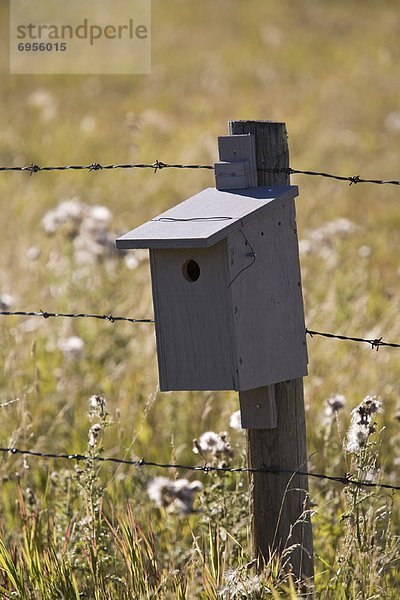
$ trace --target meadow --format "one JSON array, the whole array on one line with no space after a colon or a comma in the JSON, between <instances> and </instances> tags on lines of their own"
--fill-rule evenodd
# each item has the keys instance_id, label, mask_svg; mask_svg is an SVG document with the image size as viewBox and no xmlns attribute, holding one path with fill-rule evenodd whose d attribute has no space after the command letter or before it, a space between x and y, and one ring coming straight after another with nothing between
<instances>
[{"instance_id":1,"label":"meadow","mask_svg":"<svg viewBox=\"0 0 400 600\"><path fill-rule=\"evenodd\" d=\"M245 435L232 416L240 408L234 392L159 392L153 324L89 320L0 316L0 446L60 453L88 453L87 461L50 460L2 453L0 465L0 597L29 599L78 598L297 598L296 584L274 556L261 573L256 571L251 551L247 477L239 474L199 473L98 463L92 458L103 456L192 464L246 465ZM8 3L0 1L1 126L0 165L154 162L213 164L217 159L217 136L226 134L228 119L269 119L287 122L292 167L382 179L399 179L400 104L398 3L391 0L284 0L152 1L152 75L112 76L64 76L8 75ZM0 309L100 313L152 319L150 274L146 252L117 252L114 238L215 182L209 170L145 170L0 173ZM309 329L400 342L400 204L399 187L348 183L299 175L291 178L301 191L296 202L306 320ZM308 337L309 376L305 378L309 470L336 475L351 474L400 486L400 350L353 343ZM315 558L316 597L361 600L399 597L399 493L381 489L364 490L327 481L310 480ZM350 413L368 395L381 399L382 411L373 416L376 424L360 447L349 446Z\"/></svg>"}]
</instances>

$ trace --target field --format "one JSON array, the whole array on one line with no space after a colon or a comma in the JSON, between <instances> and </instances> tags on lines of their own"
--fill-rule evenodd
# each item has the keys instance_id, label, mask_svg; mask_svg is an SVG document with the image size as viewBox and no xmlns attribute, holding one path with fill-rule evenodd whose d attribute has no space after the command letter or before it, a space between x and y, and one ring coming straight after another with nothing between
<instances>
[{"instance_id":1,"label":"field","mask_svg":"<svg viewBox=\"0 0 400 600\"><path fill-rule=\"evenodd\" d=\"M0 2L1 116L0 165L154 162L213 164L217 159L217 136L226 134L228 119L269 119L287 122L292 167L379 179L399 179L400 104L398 3L390 0L297 0L226 0L212 1L152 0L152 75L112 76L25 76L8 74L8 2ZM283 563L273 558L259 575L252 564L246 475L207 474L83 461L51 460L2 453L0 467L0 591L3 598L297 598L296 583L286 574ZM239 409L236 393L159 393L153 325L83 319L50 319L0 316L0 446L23 448L41 452L73 453L195 465L207 460L245 466L245 433L230 426L230 416ZM0 255L0 310L99 313L152 319L150 275L146 252L117 253L114 238L214 182L211 170L139 170L0 173L1 250ZM400 211L399 186L345 183L322 177L292 176L301 193L296 202L307 327L316 330L400 342ZM400 350L314 337L308 338L309 376L305 377L309 470L334 475L347 473L400 486ZM396 492L311 480L317 598L348 599L398 598L399 594L399 498ZM382 401L375 428L362 448L346 449L351 412L368 394ZM228 433L231 448L220 436L210 453L200 443L203 432ZM333 412L327 401L339 394L341 398ZM200 453L193 453L193 440L198 440ZM178 497L174 491L180 484L185 491Z\"/></svg>"}]
</instances>

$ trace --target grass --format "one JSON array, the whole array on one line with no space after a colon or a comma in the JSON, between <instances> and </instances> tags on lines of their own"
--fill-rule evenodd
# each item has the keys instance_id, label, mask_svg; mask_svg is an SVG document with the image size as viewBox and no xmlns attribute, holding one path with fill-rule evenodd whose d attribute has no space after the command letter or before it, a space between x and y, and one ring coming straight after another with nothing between
<instances>
[{"instance_id":1,"label":"grass","mask_svg":"<svg viewBox=\"0 0 400 600\"><path fill-rule=\"evenodd\" d=\"M391 0L334 2L229 0L203 3L153 0L153 68L151 76L13 76L8 74L8 7L0 4L2 133L0 137L0 164L53 164L142 161L211 163L217 159L217 136L226 133L226 121L239 118L283 120L287 122L292 166L365 177L398 178L399 85L398 5ZM89 462L78 469L69 463L3 456L0 465L0 585L4 598L139 598L296 597L295 585L273 559L258 579L250 552L246 480L237 476L202 476L203 490L195 502L195 512L182 517L150 503L146 490L154 476L166 475L173 479L187 475L104 465L99 469ZM2 410L1 446L14 445L44 451L85 452L92 423L87 414L89 397L97 393L107 398L108 423L92 451L111 455L193 463L192 440L208 430L229 430L229 416L239 407L235 393L158 393L153 325L80 320L3 318L0 323L0 403L17 400ZM137 268L129 269L123 256L106 251L83 263L78 260L76 232L63 228L48 237L41 224L45 214L67 198L77 197L88 207L104 205L113 213L106 232L110 239L213 183L212 173L200 171L137 171L124 172L4 173L0 175L0 211L3 228L0 257L0 293L13 296L13 309L126 314L135 317L152 317L149 264L139 256ZM399 341L399 232L398 187L355 185L297 175L291 179L301 187L297 205L299 237L312 243L301 257L307 326L313 329ZM400 366L397 350L388 348L373 352L365 345L309 338L310 373L305 382L310 469L338 474L357 466L342 448L352 409L368 394L379 394L385 407L369 452L378 461L382 480L398 483L400 438L396 412L399 399ZM399 581L396 531L400 524L397 496L380 491L359 497L335 484L313 481L316 588L320 598L397 598ZM338 392L348 399L338 419L325 420L325 400ZM230 431L235 465L244 463L244 441L241 433ZM63 351L61 341L79 336L85 344L79 356ZM330 233L323 227L341 217L355 224L349 232Z\"/></svg>"}]
</instances>

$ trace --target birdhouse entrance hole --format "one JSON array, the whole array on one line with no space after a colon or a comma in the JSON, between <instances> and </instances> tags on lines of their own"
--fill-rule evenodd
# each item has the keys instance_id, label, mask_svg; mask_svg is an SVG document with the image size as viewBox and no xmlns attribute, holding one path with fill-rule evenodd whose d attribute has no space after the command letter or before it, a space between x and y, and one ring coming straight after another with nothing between
<instances>
[{"instance_id":1,"label":"birdhouse entrance hole","mask_svg":"<svg viewBox=\"0 0 400 600\"><path fill-rule=\"evenodd\" d=\"M183 274L186 280L190 282L194 282L198 280L200 276L200 267L198 263L192 259L185 261L182 268Z\"/></svg>"}]
</instances>

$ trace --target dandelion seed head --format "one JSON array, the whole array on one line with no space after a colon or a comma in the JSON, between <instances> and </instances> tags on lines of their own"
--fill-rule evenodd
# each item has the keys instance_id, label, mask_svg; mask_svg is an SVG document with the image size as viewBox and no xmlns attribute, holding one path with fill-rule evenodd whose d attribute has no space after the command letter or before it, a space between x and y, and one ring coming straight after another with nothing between
<instances>
[{"instance_id":1,"label":"dandelion seed head","mask_svg":"<svg viewBox=\"0 0 400 600\"><path fill-rule=\"evenodd\" d=\"M233 453L227 432L220 432L219 434L212 431L206 431L199 438L193 440L193 452L200 455L208 462L221 467L226 467L233 456Z\"/></svg>"},{"instance_id":2,"label":"dandelion seed head","mask_svg":"<svg viewBox=\"0 0 400 600\"><path fill-rule=\"evenodd\" d=\"M186 479L173 480L160 476L153 479L147 486L147 492L151 500L160 508L165 508L168 513L181 514L187 515L193 512L193 506L197 492L201 491L203 487L200 481L196 481L190 482Z\"/></svg>"},{"instance_id":3,"label":"dandelion seed head","mask_svg":"<svg viewBox=\"0 0 400 600\"><path fill-rule=\"evenodd\" d=\"M367 444L370 433L369 427L368 427L363 424L352 424L348 432L347 439L347 443L346 448L348 452L353 453L357 452Z\"/></svg>"},{"instance_id":4,"label":"dandelion seed head","mask_svg":"<svg viewBox=\"0 0 400 600\"><path fill-rule=\"evenodd\" d=\"M337 413L344 409L346 403L346 399L344 395L340 394L335 394L326 400L326 404L324 412L327 417L333 416Z\"/></svg>"},{"instance_id":5,"label":"dandelion seed head","mask_svg":"<svg viewBox=\"0 0 400 600\"><path fill-rule=\"evenodd\" d=\"M103 396L95 394L89 398L89 407L88 414L91 419L97 417L103 417L107 415L106 409L106 405L107 401Z\"/></svg>"},{"instance_id":6,"label":"dandelion seed head","mask_svg":"<svg viewBox=\"0 0 400 600\"><path fill-rule=\"evenodd\" d=\"M42 219L42 225L47 235L53 235L62 228L65 228L68 234L75 235L78 230L83 216L84 206L78 198L72 198L60 202L57 207L47 212Z\"/></svg>"},{"instance_id":7,"label":"dandelion seed head","mask_svg":"<svg viewBox=\"0 0 400 600\"><path fill-rule=\"evenodd\" d=\"M98 439L99 436L102 431L102 427L99 423L95 423L89 430L89 441L88 443L90 447L94 447L97 445Z\"/></svg>"},{"instance_id":8,"label":"dandelion seed head","mask_svg":"<svg viewBox=\"0 0 400 600\"><path fill-rule=\"evenodd\" d=\"M347 441L346 448L348 452L357 452L367 444L369 437L375 430L375 425L371 418L376 414L382 412L382 403L380 399L375 396L367 395L362 402L351 411L351 422L347 437Z\"/></svg>"},{"instance_id":9,"label":"dandelion seed head","mask_svg":"<svg viewBox=\"0 0 400 600\"><path fill-rule=\"evenodd\" d=\"M220 596L224 599L228 600L232 598L243 598L258 597L263 591L263 585L258 575L251 576L241 568L236 569L228 568L225 573L224 578L225 585L220 592Z\"/></svg>"}]
</instances>

